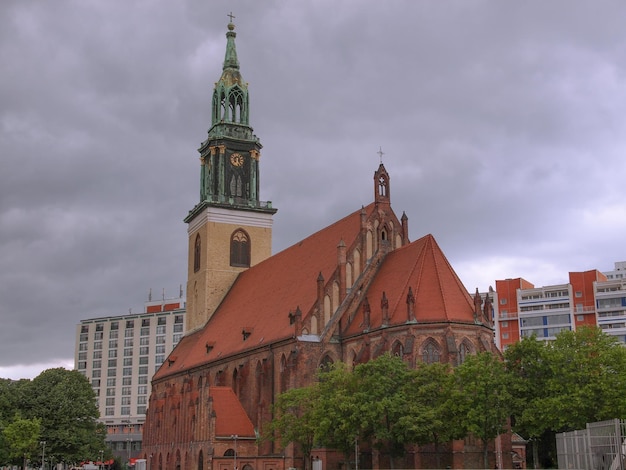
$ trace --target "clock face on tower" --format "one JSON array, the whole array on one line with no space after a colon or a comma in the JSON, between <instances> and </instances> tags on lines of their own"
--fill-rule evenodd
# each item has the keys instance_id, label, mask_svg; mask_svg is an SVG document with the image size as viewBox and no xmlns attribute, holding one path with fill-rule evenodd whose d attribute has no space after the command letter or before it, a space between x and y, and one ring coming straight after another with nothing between
<instances>
[{"instance_id":1,"label":"clock face on tower","mask_svg":"<svg viewBox=\"0 0 626 470\"><path fill-rule=\"evenodd\" d=\"M230 162L233 166L237 167L241 167L244 163L244 159L242 155L238 153L232 153L230 157Z\"/></svg>"}]
</instances>

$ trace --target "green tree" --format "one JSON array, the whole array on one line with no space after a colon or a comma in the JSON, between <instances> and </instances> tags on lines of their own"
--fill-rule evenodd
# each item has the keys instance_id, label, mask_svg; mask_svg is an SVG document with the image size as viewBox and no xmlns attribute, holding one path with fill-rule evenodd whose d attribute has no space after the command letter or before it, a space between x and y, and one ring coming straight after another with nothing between
<instances>
[{"instance_id":1,"label":"green tree","mask_svg":"<svg viewBox=\"0 0 626 470\"><path fill-rule=\"evenodd\" d=\"M494 354L487 352L483 352L476 355L468 356L463 364L457 367L455 371L458 387L458 400L455 400L457 417L461 428L471 433L482 440L484 468L489 468L488 453L488 445L490 441L507 430L511 406L511 396L509 392L509 380L503 362Z\"/></svg>"},{"instance_id":2,"label":"green tree","mask_svg":"<svg viewBox=\"0 0 626 470\"><path fill-rule=\"evenodd\" d=\"M46 443L46 453L58 461L74 462L95 458L100 450L105 448L104 440L106 433L104 425L96 421L99 415L93 390L87 379L77 371L72 371L61 368L47 369L29 383L27 404L24 413L27 418L40 419L42 428L41 437Z\"/></svg>"},{"instance_id":3,"label":"green tree","mask_svg":"<svg viewBox=\"0 0 626 470\"><path fill-rule=\"evenodd\" d=\"M371 361L356 366L353 373L355 381L355 396L360 432L363 437L371 441L372 445L380 451L388 453L391 459L390 466L394 468L393 458L404 454L404 447L406 435L398 425L401 418L405 415L407 408L406 384L410 381L410 372L405 362L398 358L387 353Z\"/></svg>"},{"instance_id":4,"label":"green tree","mask_svg":"<svg viewBox=\"0 0 626 470\"><path fill-rule=\"evenodd\" d=\"M308 387L288 390L278 396L273 407L273 420L265 427L262 439L271 440L278 437L283 446L293 442L301 447L305 460L305 469L309 467L310 456L314 443L316 421L314 417L315 408L319 395L317 383Z\"/></svg>"},{"instance_id":5,"label":"green tree","mask_svg":"<svg viewBox=\"0 0 626 470\"><path fill-rule=\"evenodd\" d=\"M447 442L464 436L464 430L458 426L458 421L454 415L455 380L451 370L449 364L437 363L429 364L419 363L416 369L411 372L410 380L404 385L406 400L406 410L404 414L398 421L398 426L404 434L404 442L422 445L433 443L435 447L437 467L441 468L440 451L440 445Z\"/></svg>"},{"instance_id":6,"label":"green tree","mask_svg":"<svg viewBox=\"0 0 626 470\"><path fill-rule=\"evenodd\" d=\"M350 455L355 441L362 435L360 412L356 397L357 385L353 374L349 371L344 363L335 363L327 370L319 373L319 396L314 415L317 424L315 432L315 442L322 446L342 451L348 464Z\"/></svg>"},{"instance_id":7,"label":"green tree","mask_svg":"<svg viewBox=\"0 0 626 470\"><path fill-rule=\"evenodd\" d=\"M10 462L17 465L21 464L24 460L33 458L37 453L40 434L40 421L37 419L23 419L17 414L11 423L4 427L2 432L6 448Z\"/></svg>"}]
</instances>

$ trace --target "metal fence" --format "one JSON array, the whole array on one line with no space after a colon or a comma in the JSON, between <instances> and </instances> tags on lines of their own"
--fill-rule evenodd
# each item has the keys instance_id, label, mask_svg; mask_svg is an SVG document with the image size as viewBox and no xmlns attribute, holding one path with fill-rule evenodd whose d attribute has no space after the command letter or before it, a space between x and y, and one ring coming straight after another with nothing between
<instances>
[{"instance_id":1,"label":"metal fence","mask_svg":"<svg viewBox=\"0 0 626 470\"><path fill-rule=\"evenodd\" d=\"M559 469L594 470L626 470L626 420L615 419L606 421L587 424L586 429L557 434L556 439Z\"/></svg>"}]
</instances>

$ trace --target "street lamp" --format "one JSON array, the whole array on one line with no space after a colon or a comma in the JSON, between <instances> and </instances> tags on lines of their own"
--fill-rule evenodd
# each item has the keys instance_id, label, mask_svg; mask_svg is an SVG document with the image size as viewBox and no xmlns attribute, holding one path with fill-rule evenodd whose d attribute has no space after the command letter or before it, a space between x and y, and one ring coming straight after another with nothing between
<instances>
[{"instance_id":1,"label":"street lamp","mask_svg":"<svg viewBox=\"0 0 626 470\"><path fill-rule=\"evenodd\" d=\"M237 443L238 435L234 434L236 435L231 435L231 439L234 439L234 470L237 470Z\"/></svg>"},{"instance_id":2,"label":"street lamp","mask_svg":"<svg viewBox=\"0 0 626 470\"><path fill-rule=\"evenodd\" d=\"M45 469L45 449L46 441L40 441L40 445L42 446L42 467L41 465L42 470Z\"/></svg>"}]
</instances>

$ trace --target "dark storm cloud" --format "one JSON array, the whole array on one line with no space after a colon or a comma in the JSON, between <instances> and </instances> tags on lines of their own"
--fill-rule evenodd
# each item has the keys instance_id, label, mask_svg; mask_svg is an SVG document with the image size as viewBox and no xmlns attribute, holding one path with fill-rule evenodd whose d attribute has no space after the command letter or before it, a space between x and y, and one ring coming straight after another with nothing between
<instances>
[{"instance_id":1,"label":"dark storm cloud","mask_svg":"<svg viewBox=\"0 0 626 470\"><path fill-rule=\"evenodd\" d=\"M412 240L432 232L469 289L485 289L498 278L522 276L538 285L566 282L568 271L612 268L612 263L626 258L620 234L626 229L624 208L626 77L626 35L621 24L626 8L621 2L535 1L521 3L476 1L346 2L225 1L87 2L4 2L0 11L0 221L1 299L0 372L25 375L45 364L72 362L75 326L81 319L141 310L150 288L174 297L186 279L186 228L182 220L198 198L198 152L210 124L209 106L213 83L220 77L228 11L234 11L241 70L251 92L251 122L263 145L261 197L279 208L274 227L274 251L280 250L371 201L379 146L391 176L393 207L408 214Z\"/></svg>"}]
</instances>

